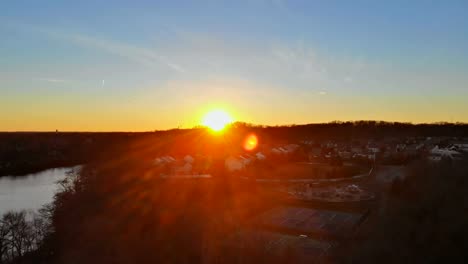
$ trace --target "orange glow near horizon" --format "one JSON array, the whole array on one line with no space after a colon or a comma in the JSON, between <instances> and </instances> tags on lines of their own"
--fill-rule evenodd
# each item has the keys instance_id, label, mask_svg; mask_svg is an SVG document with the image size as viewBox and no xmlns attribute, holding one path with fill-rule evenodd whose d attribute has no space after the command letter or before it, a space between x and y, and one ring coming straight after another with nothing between
<instances>
[{"instance_id":1,"label":"orange glow near horizon","mask_svg":"<svg viewBox=\"0 0 468 264\"><path fill-rule=\"evenodd\" d=\"M233 122L232 118L227 112L223 110L217 109L218 110L213 110L209 112L203 117L202 121L202 125L208 127L212 130L218 132L224 129L228 124Z\"/></svg>"},{"instance_id":2,"label":"orange glow near horizon","mask_svg":"<svg viewBox=\"0 0 468 264\"><path fill-rule=\"evenodd\" d=\"M254 150L257 147L258 143L258 139L256 135L255 134L251 134L247 136L244 142L243 146L245 150L250 151Z\"/></svg>"}]
</instances>

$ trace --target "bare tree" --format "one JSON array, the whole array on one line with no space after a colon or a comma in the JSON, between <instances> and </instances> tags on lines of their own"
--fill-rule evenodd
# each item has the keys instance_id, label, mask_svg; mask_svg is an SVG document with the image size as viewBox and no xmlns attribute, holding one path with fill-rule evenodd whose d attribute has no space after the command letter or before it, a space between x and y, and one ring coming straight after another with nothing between
<instances>
[{"instance_id":1,"label":"bare tree","mask_svg":"<svg viewBox=\"0 0 468 264\"><path fill-rule=\"evenodd\" d=\"M0 263L4 263L8 258L8 255L11 243L9 238L10 236L10 231L4 223L2 218L0 221Z\"/></svg>"},{"instance_id":2,"label":"bare tree","mask_svg":"<svg viewBox=\"0 0 468 264\"><path fill-rule=\"evenodd\" d=\"M3 216L2 223L7 230L8 230L8 234L7 239L9 240L10 248L10 255L12 258L17 257L21 257L26 250L28 242L28 234L29 230L28 225L26 222L26 214L25 210L20 212L8 212Z\"/></svg>"},{"instance_id":3,"label":"bare tree","mask_svg":"<svg viewBox=\"0 0 468 264\"><path fill-rule=\"evenodd\" d=\"M0 263L6 263L10 262L16 258L21 258L25 253L33 251L40 247L43 240L51 231L50 219L47 215L49 210L45 207L40 210L39 214L35 213L29 214L25 211L15 212L11 211L4 214L0 221Z\"/></svg>"}]
</instances>

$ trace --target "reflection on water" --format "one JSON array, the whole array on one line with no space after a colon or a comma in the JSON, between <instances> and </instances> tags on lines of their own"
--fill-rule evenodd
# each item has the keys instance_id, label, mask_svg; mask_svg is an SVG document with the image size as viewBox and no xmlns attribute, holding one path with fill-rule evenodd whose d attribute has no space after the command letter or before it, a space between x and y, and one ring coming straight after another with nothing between
<instances>
[{"instance_id":1,"label":"reflection on water","mask_svg":"<svg viewBox=\"0 0 468 264\"><path fill-rule=\"evenodd\" d=\"M56 182L65 178L66 173L74 169L77 170L81 167L76 165L75 167L57 168L45 170L40 172L24 176L12 177L0 177L0 216L9 210L13 210L17 211L25 209L26 210L36 210L45 204L51 202L58 186Z\"/></svg>"}]
</instances>

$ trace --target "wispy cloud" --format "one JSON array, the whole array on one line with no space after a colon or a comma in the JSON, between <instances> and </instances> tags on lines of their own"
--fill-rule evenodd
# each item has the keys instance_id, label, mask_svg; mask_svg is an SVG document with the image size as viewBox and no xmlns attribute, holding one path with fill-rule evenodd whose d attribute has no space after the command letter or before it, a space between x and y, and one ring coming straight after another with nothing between
<instances>
[{"instance_id":1,"label":"wispy cloud","mask_svg":"<svg viewBox=\"0 0 468 264\"><path fill-rule=\"evenodd\" d=\"M125 58L130 60L150 67L154 67L164 65L175 72L182 73L186 72L186 69L177 63L151 49L140 47L122 42L118 41L101 38L78 33L72 33L57 31L45 28L41 28L33 26L20 25L23 29L32 30L48 37L67 41L79 45L93 48Z\"/></svg>"},{"instance_id":2,"label":"wispy cloud","mask_svg":"<svg viewBox=\"0 0 468 264\"><path fill-rule=\"evenodd\" d=\"M185 72L185 69L176 63L171 61L167 58L149 49L134 46L123 43L101 39L80 34L62 34L58 36L66 39L76 43L82 45L88 46L100 49L104 51L118 55L148 66L156 66L159 64L165 65L171 69L180 73Z\"/></svg>"},{"instance_id":3,"label":"wispy cloud","mask_svg":"<svg viewBox=\"0 0 468 264\"><path fill-rule=\"evenodd\" d=\"M46 82L57 83L63 83L67 82L67 80L54 78L37 78L37 80Z\"/></svg>"}]
</instances>

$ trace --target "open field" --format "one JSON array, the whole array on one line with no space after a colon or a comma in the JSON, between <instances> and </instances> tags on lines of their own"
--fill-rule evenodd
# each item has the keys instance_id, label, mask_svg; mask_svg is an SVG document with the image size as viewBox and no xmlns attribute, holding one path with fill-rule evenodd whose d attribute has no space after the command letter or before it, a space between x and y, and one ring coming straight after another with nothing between
<instances>
[{"instance_id":1,"label":"open field","mask_svg":"<svg viewBox=\"0 0 468 264\"><path fill-rule=\"evenodd\" d=\"M280 230L286 230L292 233L307 235L315 235L334 238L349 235L358 224L362 216L361 214L336 211L321 209L316 209L301 207L285 206L281 206L272 209L261 215L257 219L257 223L261 225Z\"/></svg>"},{"instance_id":2,"label":"open field","mask_svg":"<svg viewBox=\"0 0 468 264\"><path fill-rule=\"evenodd\" d=\"M264 180L278 180L299 181L320 180L343 179L350 178L368 173L370 169L364 166L352 165L347 165L337 166L333 165L316 163L297 162L293 163L288 163L280 164L273 166L259 166L249 170L244 174L248 177L253 177L260 181Z\"/></svg>"}]
</instances>

